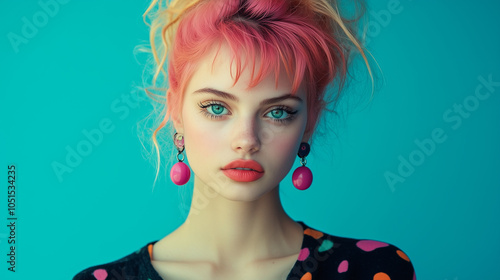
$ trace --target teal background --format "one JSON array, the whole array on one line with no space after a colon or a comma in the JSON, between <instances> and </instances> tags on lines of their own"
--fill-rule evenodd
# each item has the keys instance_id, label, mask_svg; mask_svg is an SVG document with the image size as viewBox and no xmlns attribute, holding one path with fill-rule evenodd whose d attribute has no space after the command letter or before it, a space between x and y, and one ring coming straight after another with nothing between
<instances>
[{"instance_id":1,"label":"teal background","mask_svg":"<svg viewBox=\"0 0 500 280\"><path fill-rule=\"evenodd\" d=\"M281 186L285 208L293 218L335 235L375 239L392 243L403 249L411 258L419 279L498 279L496 268L500 246L499 210L500 206L500 87L496 86L486 100L481 100L456 129L442 115L456 104L470 101L479 83L478 76L500 82L500 19L498 15L500 4L492 1L471 5L469 1L438 2L434 1L377 1L369 1L372 15L368 46L382 69L373 102L354 107L333 123L337 134L316 143L308 160L315 177L312 188L303 192L293 189L289 174ZM145 155L136 132L136 124L152 110L148 101L127 102L121 98L135 95L134 85L140 85L145 56L134 57L133 48L149 38L141 17L148 1L74 1L58 4L59 10L43 19L44 10L38 1L0 1L0 121L0 171L3 189L0 193L0 279L68 279L84 268L118 259L152 241L161 238L181 224L186 214L178 207L193 184L180 190L163 174L152 192L155 168ZM17 172L17 273L7 272L7 165L15 164ZM430 138L434 129L442 129L446 137L414 170L410 176L390 187L384 175L387 171L398 174L401 157L406 159L420 149L414 141ZM83 132L97 129L104 119L112 128L73 169L59 180L52 167L53 162L65 163L69 147L73 149L87 139ZM9 41L9 33L20 35L27 20L32 22L37 15L39 26L17 49ZM369 95L370 85L349 88L352 96ZM394 5L399 6L389 19L380 20L381 11L395 11Z\"/></svg>"}]
</instances>

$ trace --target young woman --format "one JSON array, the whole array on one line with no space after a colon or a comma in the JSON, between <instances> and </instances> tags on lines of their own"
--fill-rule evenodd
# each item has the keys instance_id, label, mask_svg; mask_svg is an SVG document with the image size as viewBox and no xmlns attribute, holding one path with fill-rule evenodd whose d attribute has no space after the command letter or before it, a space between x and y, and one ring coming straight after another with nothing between
<instances>
[{"instance_id":1,"label":"young woman","mask_svg":"<svg viewBox=\"0 0 500 280\"><path fill-rule=\"evenodd\" d=\"M192 174L194 178L193 201L197 201L202 194L207 202L201 207L193 203L187 219L180 227L160 240L148 243L137 251L116 261L88 268L77 274L73 279L205 279L270 279L338 279L415 280L413 265L406 254L391 244L370 240L360 240L335 236L310 227L301 221L295 221L284 212L279 195L279 186L299 155L303 166L293 172L293 185L302 191L311 185L313 173L305 166L311 140L320 116L329 103L334 106L344 82L351 50L358 50L367 63L363 49L355 35L353 21L346 21L339 15L337 3L324 0L174 0L169 4L153 2L144 15L152 15L151 43L158 66L155 79L163 73L163 67L168 65L167 107L160 125L152 135L159 156L156 133L170 133L161 129L171 122L173 126L173 142L178 150L178 162L171 169L172 180L179 185L185 184ZM332 100L326 94L326 87L333 82L338 88ZM189 161L189 167L183 162L185 154ZM155 39L159 33L161 41Z\"/></svg>"}]
</instances>

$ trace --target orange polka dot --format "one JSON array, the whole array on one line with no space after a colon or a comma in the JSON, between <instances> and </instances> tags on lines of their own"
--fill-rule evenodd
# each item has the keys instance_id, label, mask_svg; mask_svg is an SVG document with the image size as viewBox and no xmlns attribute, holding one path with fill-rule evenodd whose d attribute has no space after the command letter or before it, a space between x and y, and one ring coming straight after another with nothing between
<instances>
[{"instance_id":1,"label":"orange polka dot","mask_svg":"<svg viewBox=\"0 0 500 280\"><path fill-rule=\"evenodd\" d=\"M409 262L410 262L410 260L408 256L403 252L400 250L398 250L396 251L399 256L403 259Z\"/></svg>"},{"instance_id":2,"label":"orange polka dot","mask_svg":"<svg viewBox=\"0 0 500 280\"><path fill-rule=\"evenodd\" d=\"M312 280L312 276L310 272L308 272L302 276L300 280Z\"/></svg>"},{"instance_id":3,"label":"orange polka dot","mask_svg":"<svg viewBox=\"0 0 500 280\"><path fill-rule=\"evenodd\" d=\"M374 274L373 280L391 280L391 278L385 273L381 272Z\"/></svg>"},{"instance_id":4,"label":"orange polka dot","mask_svg":"<svg viewBox=\"0 0 500 280\"><path fill-rule=\"evenodd\" d=\"M152 254L153 244L149 244L148 246L148 250L150 257L151 260L152 258Z\"/></svg>"},{"instance_id":5,"label":"orange polka dot","mask_svg":"<svg viewBox=\"0 0 500 280\"><path fill-rule=\"evenodd\" d=\"M311 236L316 239L317 239L321 238L324 234L322 232L318 231L308 228L305 231L304 229L304 234L310 235Z\"/></svg>"}]
</instances>

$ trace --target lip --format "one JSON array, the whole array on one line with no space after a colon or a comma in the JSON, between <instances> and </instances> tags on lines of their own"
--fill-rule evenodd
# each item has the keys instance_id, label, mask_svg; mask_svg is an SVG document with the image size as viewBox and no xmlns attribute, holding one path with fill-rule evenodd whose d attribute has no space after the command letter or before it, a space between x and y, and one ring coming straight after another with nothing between
<instances>
[{"instance_id":1,"label":"lip","mask_svg":"<svg viewBox=\"0 0 500 280\"><path fill-rule=\"evenodd\" d=\"M243 160L240 159L233 161L228 164L222 168L222 172L228 177L233 180L239 182L251 182L259 179L264 175L264 171L262 167L258 162L251 160ZM252 170L246 170L234 169L237 168L247 168Z\"/></svg>"}]
</instances>

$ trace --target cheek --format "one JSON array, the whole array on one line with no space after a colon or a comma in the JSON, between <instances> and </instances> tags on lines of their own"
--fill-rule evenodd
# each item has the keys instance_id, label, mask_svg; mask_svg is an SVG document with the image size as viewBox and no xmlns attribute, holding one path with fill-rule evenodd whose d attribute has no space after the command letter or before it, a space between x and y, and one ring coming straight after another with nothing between
<instances>
[{"instance_id":1,"label":"cheek","mask_svg":"<svg viewBox=\"0 0 500 280\"><path fill-rule=\"evenodd\" d=\"M268 142L264 144L266 152L264 152L270 156L268 158L276 162L278 166L285 168L291 168L296 157L303 133L303 127L302 123L297 123L297 125L295 126L284 127L279 133L275 133L274 137L268 137Z\"/></svg>"},{"instance_id":2,"label":"cheek","mask_svg":"<svg viewBox=\"0 0 500 280\"><path fill-rule=\"evenodd\" d=\"M291 169L293 166L295 159L297 155L298 147L300 140L301 139L294 135L279 135L274 142L268 144L264 153L266 160L266 166L273 176L273 178L277 179L282 180Z\"/></svg>"},{"instance_id":3,"label":"cheek","mask_svg":"<svg viewBox=\"0 0 500 280\"><path fill-rule=\"evenodd\" d=\"M282 163L284 168L289 169L293 165L295 158L297 155L297 153L300 142L301 141L296 138L290 137L285 141L279 142L281 143L277 146L276 147L276 152L280 154L276 156L281 158L283 162Z\"/></svg>"},{"instance_id":4,"label":"cheek","mask_svg":"<svg viewBox=\"0 0 500 280\"><path fill-rule=\"evenodd\" d=\"M269 147L272 153L278 154L284 156L294 152L294 150L297 145L297 141L296 137L279 137L280 139L275 140L270 147Z\"/></svg>"},{"instance_id":5,"label":"cheek","mask_svg":"<svg viewBox=\"0 0 500 280\"><path fill-rule=\"evenodd\" d=\"M184 130L186 154L187 154L189 162L195 164L201 160L206 160L215 155L217 152L221 143L221 139L215 131L214 128L207 124L206 118L200 113L192 109L184 108L183 113L183 126Z\"/></svg>"}]
</instances>

